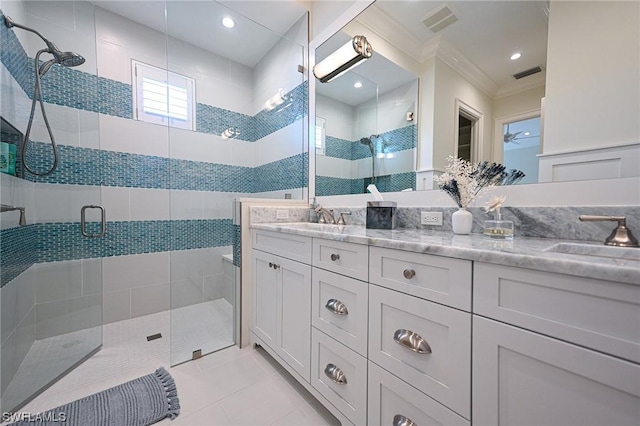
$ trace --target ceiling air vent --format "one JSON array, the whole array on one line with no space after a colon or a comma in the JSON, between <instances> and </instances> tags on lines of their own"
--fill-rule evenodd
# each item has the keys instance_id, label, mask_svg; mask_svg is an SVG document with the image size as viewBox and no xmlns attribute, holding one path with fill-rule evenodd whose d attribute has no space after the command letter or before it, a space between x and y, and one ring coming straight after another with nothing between
<instances>
[{"instance_id":1,"label":"ceiling air vent","mask_svg":"<svg viewBox=\"0 0 640 426\"><path fill-rule=\"evenodd\" d=\"M519 79L538 73L542 71L542 68L539 66L537 66L526 70L512 75L515 79Z\"/></svg>"},{"instance_id":2,"label":"ceiling air vent","mask_svg":"<svg viewBox=\"0 0 640 426\"><path fill-rule=\"evenodd\" d=\"M425 17L422 21L427 28L434 33L438 32L457 21L458 17L454 13L451 7L445 4L441 8L437 9L433 12Z\"/></svg>"}]
</instances>

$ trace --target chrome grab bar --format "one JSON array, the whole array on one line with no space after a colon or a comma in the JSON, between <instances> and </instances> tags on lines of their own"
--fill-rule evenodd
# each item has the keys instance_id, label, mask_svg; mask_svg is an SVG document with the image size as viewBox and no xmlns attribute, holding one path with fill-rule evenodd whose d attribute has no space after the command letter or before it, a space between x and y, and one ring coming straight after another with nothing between
<instances>
[{"instance_id":1,"label":"chrome grab bar","mask_svg":"<svg viewBox=\"0 0 640 426\"><path fill-rule=\"evenodd\" d=\"M25 207L11 206L13 205L0 204L0 212L19 211L20 213L19 221L19 225L22 226L26 225L25 211Z\"/></svg>"},{"instance_id":2,"label":"chrome grab bar","mask_svg":"<svg viewBox=\"0 0 640 426\"><path fill-rule=\"evenodd\" d=\"M403 329L398 329L394 334L393 338L396 343L419 354L429 354L433 352L429 344L419 335L409 330Z\"/></svg>"},{"instance_id":3,"label":"chrome grab bar","mask_svg":"<svg viewBox=\"0 0 640 426\"><path fill-rule=\"evenodd\" d=\"M345 304L340 301L336 299L329 299L324 307L331 312L338 315L348 315L348 310Z\"/></svg>"},{"instance_id":4,"label":"chrome grab bar","mask_svg":"<svg viewBox=\"0 0 640 426\"><path fill-rule=\"evenodd\" d=\"M324 372L327 377L337 384L342 385L347 384L347 379L343 372L340 368L333 364L329 363L325 368Z\"/></svg>"},{"instance_id":5,"label":"chrome grab bar","mask_svg":"<svg viewBox=\"0 0 640 426\"><path fill-rule=\"evenodd\" d=\"M86 205L81 208L81 232L84 237L93 238L98 238L103 237L106 233L106 211L104 207L97 205ZM101 213L101 228L99 233L93 234L86 231L86 209L99 209Z\"/></svg>"}]
</instances>

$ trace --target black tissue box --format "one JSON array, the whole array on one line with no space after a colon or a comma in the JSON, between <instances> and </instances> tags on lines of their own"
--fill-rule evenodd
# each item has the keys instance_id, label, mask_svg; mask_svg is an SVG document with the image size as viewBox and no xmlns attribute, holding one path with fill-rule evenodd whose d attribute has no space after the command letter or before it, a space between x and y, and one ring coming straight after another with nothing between
<instances>
[{"instance_id":1,"label":"black tissue box","mask_svg":"<svg viewBox=\"0 0 640 426\"><path fill-rule=\"evenodd\" d=\"M397 203L390 201L369 201L367 205L366 228L371 229L395 229L397 225L397 220L396 213Z\"/></svg>"}]
</instances>

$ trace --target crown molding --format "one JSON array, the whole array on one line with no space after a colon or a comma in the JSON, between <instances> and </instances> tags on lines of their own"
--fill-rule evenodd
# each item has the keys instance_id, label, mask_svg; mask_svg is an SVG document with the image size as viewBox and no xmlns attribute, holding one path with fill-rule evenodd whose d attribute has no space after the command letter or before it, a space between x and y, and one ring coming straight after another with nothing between
<instances>
[{"instance_id":1,"label":"crown molding","mask_svg":"<svg viewBox=\"0 0 640 426\"><path fill-rule=\"evenodd\" d=\"M379 9L371 6L360 15L356 19L360 24L373 32L416 61L421 64L434 57L439 58L491 98L497 95L499 86L470 61L452 45L444 40L441 36L437 36L429 42L424 43L410 33L401 25L392 19Z\"/></svg>"}]
</instances>

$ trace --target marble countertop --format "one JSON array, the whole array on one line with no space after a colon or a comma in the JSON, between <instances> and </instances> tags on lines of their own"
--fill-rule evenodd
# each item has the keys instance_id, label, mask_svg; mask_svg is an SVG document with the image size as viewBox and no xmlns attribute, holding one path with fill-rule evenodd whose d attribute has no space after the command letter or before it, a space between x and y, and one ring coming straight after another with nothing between
<instances>
[{"instance_id":1,"label":"marble countertop","mask_svg":"<svg viewBox=\"0 0 640 426\"><path fill-rule=\"evenodd\" d=\"M640 248L630 249L605 246L601 244L552 239L546 239L515 237L513 241L493 240L481 234L457 235L450 232L409 229L383 230L367 229L363 226L353 225L342 226L311 223L262 223L250 225L254 229L259 229L375 246L504 265L640 285Z\"/></svg>"}]
</instances>

